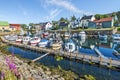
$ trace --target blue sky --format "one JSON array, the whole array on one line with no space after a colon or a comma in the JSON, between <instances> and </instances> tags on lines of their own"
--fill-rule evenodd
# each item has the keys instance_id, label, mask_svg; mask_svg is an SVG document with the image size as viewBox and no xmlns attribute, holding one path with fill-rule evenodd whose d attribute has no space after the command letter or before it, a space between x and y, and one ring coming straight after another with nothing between
<instances>
[{"instance_id":1,"label":"blue sky","mask_svg":"<svg viewBox=\"0 0 120 80\"><path fill-rule=\"evenodd\" d=\"M67 18L65 17L70 18L70 16L75 15L77 18L82 16L84 14L89 15L99 13L101 14L115 12L120 10L120 0L0 0L0 21L8 21L10 23L25 23L27 24L31 22L36 23L50 21L54 20L58 20L62 17Z\"/></svg>"}]
</instances>

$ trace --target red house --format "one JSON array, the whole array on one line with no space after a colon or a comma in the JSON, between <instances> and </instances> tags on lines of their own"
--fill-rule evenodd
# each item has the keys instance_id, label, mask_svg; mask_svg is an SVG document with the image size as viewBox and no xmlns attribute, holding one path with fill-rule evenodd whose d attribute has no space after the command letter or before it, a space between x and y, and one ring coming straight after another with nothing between
<instances>
[{"instance_id":1,"label":"red house","mask_svg":"<svg viewBox=\"0 0 120 80\"><path fill-rule=\"evenodd\" d=\"M10 24L10 28L12 28L14 30L20 30L21 26L20 24Z\"/></svg>"}]
</instances>

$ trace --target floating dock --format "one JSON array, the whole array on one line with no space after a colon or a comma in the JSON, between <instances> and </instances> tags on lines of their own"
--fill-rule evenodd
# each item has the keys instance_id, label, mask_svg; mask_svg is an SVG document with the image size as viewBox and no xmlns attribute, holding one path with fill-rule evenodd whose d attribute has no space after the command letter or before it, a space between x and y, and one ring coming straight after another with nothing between
<instances>
[{"instance_id":1,"label":"floating dock","mask_svg":"<svg viewBox=\"0 0 120 80\"><path fill-rule=\"evenodd\" d=\"M87 62L90 63L94 63L109 67L115 67L119 69L120 69L120 61L118 60L114 60L110 58L104 58L91 55L84 54L76 52L74 53L65 52L61 50L55 50L46 48L42 48L35 46L27 45L19 43L13 42L7 41L9 40L4 39L4 37L1 37L1 39L4 43L18 47L19 47L32 50L40 52L44 52L49 54L58 55L71 59L74 59ZM35 59L34 58L33 62L39 59L39 57Z\"/></svg>"}]
</instances>

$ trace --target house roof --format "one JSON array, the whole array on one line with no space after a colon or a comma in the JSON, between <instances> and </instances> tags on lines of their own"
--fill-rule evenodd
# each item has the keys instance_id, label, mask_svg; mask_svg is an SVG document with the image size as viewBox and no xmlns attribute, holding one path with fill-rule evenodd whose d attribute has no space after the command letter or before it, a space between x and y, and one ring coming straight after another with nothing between
<instances>
[{"instance_id":1,"label":"house roof","mask_svg":"<svg viewBox=\"0 0 120 80\"><path fill-rule=\"evenodd\" d=\"M0 21L0 26L9 26L9 23L6 21Z\"/></svg>"},{"instance_id":2,"label":"house roof","mask_svg":"<svg viewBox=\"0 0 120 80\"><path fill-rule=\"evenodd\" d=\"M91 19L93 15L87 16L86 15L82 17L81 20L90 19Z\"/></svg>"},{"instance_id":3,"label":"house roof","mask_svg":"<svg viewBox=\"0 0 120 80\"><path fill-rule=\"evenodd\" d=\"M20 26L20 24L10 24L10 26Z\"/></svg>"},{"instance_id":4,"label":"house roof","mask_svg":"<svg viewBox=\"0 0 120 80\"><path fill-rule=\"evenodd\" d=\"M105 22L112 21L112 17L108 17L110 18L103 18L99 20L98 20L93 21L97 23L101 22Z\"/></svg>"}]
</instances>

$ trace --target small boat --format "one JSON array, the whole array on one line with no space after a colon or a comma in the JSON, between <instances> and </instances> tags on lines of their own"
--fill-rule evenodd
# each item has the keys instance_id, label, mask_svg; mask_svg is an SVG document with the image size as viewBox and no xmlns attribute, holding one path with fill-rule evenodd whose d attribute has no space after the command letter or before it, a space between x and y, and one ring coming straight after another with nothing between
<instances>
[{"instance_id":1,"label":"small boat","mask_svg":"<svg viewBox=\"0 0 120 80\"><path fill-rule=\"evenodd\" d=\"M43 38L48 38L49 34L48 32L44 32L42 35Z\"/></svg>"},{"instance_id":2,"label":"small boat","mask_svg":"<svg viewBox=\"0 0 120 80\"><path fill-rule=\"evenodd\" d=\"M16 40L17 43L22 43L23 39L23 36L18 36L18 38Z\"/></svg>"},{"instance_id":3,"label":"small boat","mask_svg":"<svg viewBox=\"0 0 120 80\"><path fill-rule=\"evenodd\" d=\"M7 40L11 41L15 41L17 39L17 35L10 35Z\"/></svg>"},{"instance_id":4,"label":"small boat","mask_svg":"<svg viewBox=\"0 0 120 80\"><path fill-rule=\"evenodd\" d=\"M65 43L65 50L68 52L74 52L76 49L75 43L71 40L67 40L69 41Z\"/></svg>"},{"instance_id":5,"label":"small boat","mask_svg":"<svg viewBox=\"0 0 120 80\"><path fill-rule=\"evenodd\" d=\"M10 35L6 35L6 36L3 37L8 40L10 37Z\"/></svg>"},{"instance_id":6,"label":"small boat","mask_svg":"<svg viewBox=\"0 0 120 80\"><path fill-rule=\"evenodd\" d=\"M61 41L57 39L53 39L53 42L52 40L51 45L52 49L57 50L61 48L62 46L62 41Z\"/></svg>"},{"instance_id":7,"label":"small boat","mask_svg":"<svg viewBox=\"0 0 120 80\"><path fill-rule=\"evenodd\" d=\"M120 40L120 34L113 34L112 37L113 40Z\"/></svg>"},{"instance_id":8,"label":"small boat","mask_svg":"<svg viewBox=\"0 0 120 80\"><path fill-rule=\"evenodd\" d=\"M28 36L24 37L23 38L23 42L21 43L25 44L28 44L29 42L32 38Z\"/></svg>"},{"instance_id":9,"label":"small boat","mask_svg":"<svg viewBox=\"0 0 120 80\"><path fill-rule=\"evenodd\" d=\"M78 37L82 39L86 39L86 35L85 31L81 31L78 35Z\"/></svg>"},{"instance_id":10,"label":"small boat","mask_svg":"<svg viewBox=\"0 0 120 80\"><path fill-rule=\"evenodd\" d=\"M75 32L72 36L73 38L77 38L78 36L77 32L76 34Z\"/></svg>"},{"instance_id":11,"label":"small boat","mask_svg":"<svg viewBox=\"0 0 120 80\"><path fill-rule=\"evenodd\" d=\"M50 46L52 46L52 49L57 50L61 48L61 46L62 48L61 43L54 43Z\"/></svg>"},{"instance_id":12,"label":"small boat","mask_svg":"<svg viewBox=\"0 0 120 80\"><path fill-rule=\"evenodd\" d=\"M39 47L47 47L48 43L48 40L44 38L42 39L41 40L38 44Z\"/></svg>"},{"instance_id":13,"label":"small boat","mask_svg":"<svg viewBox=\"0 0 120 80\"><path fill-rule=\"evenodd\" d=\"M98 36L100 40L107 40L108 36L106 34L102 34L101 36L100 32L98 32Z\"/></svg>"},{"instance_id":14,"label":"small boat","mask_svg":"<svg viewBox=\"0 0 120 80\"><path fill-rule=\"evenodd\" d=\"M34 37L30 40L29 44L30 42L30 45L36 46L40 41L40 38L38 37Z\"/></svg>"},{"instance_id":15,"label":"small boat","mask_svg":"<svg viewBox=\"0 0 120 80\"><path fill-rule=\"evenodd\" d=\"M65 32L64 37L65 39L69 39L70 37L70 33L69 32Z\"/></svg>"}]
</instances>

